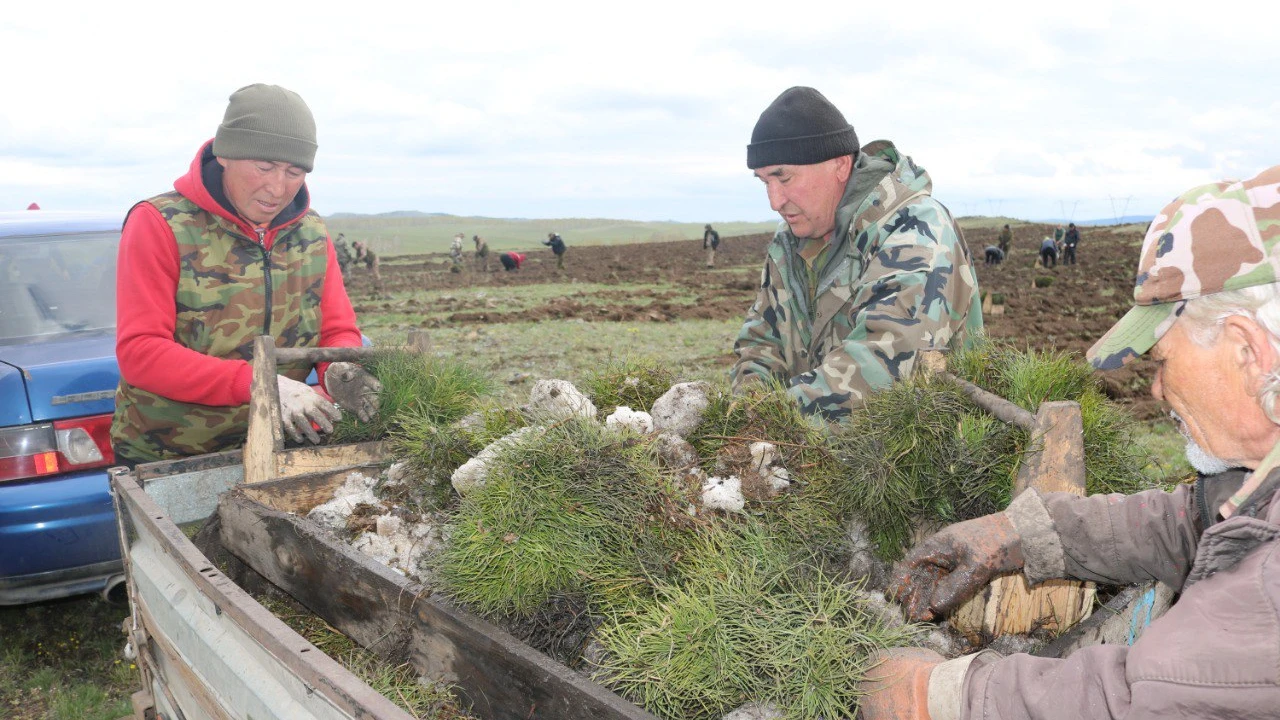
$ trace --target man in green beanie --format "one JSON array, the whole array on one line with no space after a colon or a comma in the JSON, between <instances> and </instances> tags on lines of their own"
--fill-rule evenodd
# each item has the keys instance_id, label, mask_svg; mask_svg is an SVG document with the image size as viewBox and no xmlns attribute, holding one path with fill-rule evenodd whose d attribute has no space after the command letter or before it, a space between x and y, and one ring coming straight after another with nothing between
<instances>
[{"instance_id":1,"label":"man in green beanie","mask_svg":"<svg viewBox=\"0 0 1280 720\"><path fill-rule=\"evenodd\" d=\"M115 454L124 465L227 450L243 445L247 429L253 339L259 335L272 335L277 347L345 347L363 343L329 235L320 217L310 209L305 179L313 167L317 146L315 121L303 98L280 86L255 84L235 91L214 137L199 149L187 173L174 182L174 190L136 204L126 218L119 251L117 290L117 357L121 375L111 433ZM303 382L313 367L307 364L283 363L278 377L283 427L295 441L317 441L341 415L338 406ZM329 395L364 420L373 414L380 385L367 372L349 362L317 366Z\"/></svg>"},{"instance_id":2,"label":"man in green beanie","mask_svg":"<svg viewBox=\"0 0 1280 720\"><path fill-rule=\"evenodd\" d=\"M863 403L867 394L911 373L918 351L944 349L970 339L983 328L976 275L960 230L946 208L931 197L931 180L925 171L883 139L859 148L856 132L836 107L812 87L793 87L784 92L760 115L747 150L747 165L765 186L771 207L783 220L769 246L758 294L734 346L738 359L731 373L736 392L762 381L776 380L788 387L805 413L838 422Z\"/></svg>"}]
</instances>

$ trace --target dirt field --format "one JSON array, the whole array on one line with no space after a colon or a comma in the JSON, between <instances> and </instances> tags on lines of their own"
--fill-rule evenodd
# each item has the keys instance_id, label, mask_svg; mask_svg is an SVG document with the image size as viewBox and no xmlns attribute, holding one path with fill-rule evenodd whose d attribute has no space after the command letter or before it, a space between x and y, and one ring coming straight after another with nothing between
<instances>
[{"instance_id":1,"label":"dirt field","mask_svg":"<svg viewBox=\"0 0 1280 720\"><path fill-rule=\"evenodd\" d=\"M503 272L494 257L488 274L472 270L451 274L445 255L415 255L386 258L381 266L385 297L374 297L370 274L363 266L353 270L347 284L358 313L431 311L423 327L579 319L589 322L653 321L666 322L694 319L730 319L742 316L754 296L768 235L725 238L718 253L715 269L707 269L700 240L616 246L574 246L567 251L565 271L558 271L549 249L528 250L528 259L519 272ZM976 257L981 289L1004 303L985 315L989 335L1040 349L1059 349L1082 353L1131 306L1133 276L1142 235L1139 229L1083 228L1078 265L1046 269L1035 266L1040 239L1053 231L1051 226L1019 226L1008 259L999 267L981 264L983 247L995 243L996 229L967 230L965 239ZM512 311L468 293L433 295L430 301L418 291L474 288L484 286L515 287L552 283L616 285L618 290L577 289L532 308ZM1148 394L1149 368L1142 363L1103 376L1108 393L1131 407L1140 418L1154 417L1160 410ZM725 348L723 363L732 363L731 348Z\"/></svg>"}]
</instances>

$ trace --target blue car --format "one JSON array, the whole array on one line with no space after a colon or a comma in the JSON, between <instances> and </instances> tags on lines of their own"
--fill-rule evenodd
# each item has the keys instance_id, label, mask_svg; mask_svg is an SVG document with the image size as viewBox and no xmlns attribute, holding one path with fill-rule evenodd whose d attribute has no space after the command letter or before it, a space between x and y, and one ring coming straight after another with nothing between
<instances>
[{"instance_id":1,"label":"blue car","mask_svg":"<svg viewBox=\"0 0 1280 720\"><path fill-rule=\"evenodd\" d=\"M106 470L114 461L109 434L119 373L115 357L115 269L122 217L38 211L18 213L0 213L0 605L22 604L82 593L112 591L123 578L116 523Z\"/></svg>"}]
</instances>

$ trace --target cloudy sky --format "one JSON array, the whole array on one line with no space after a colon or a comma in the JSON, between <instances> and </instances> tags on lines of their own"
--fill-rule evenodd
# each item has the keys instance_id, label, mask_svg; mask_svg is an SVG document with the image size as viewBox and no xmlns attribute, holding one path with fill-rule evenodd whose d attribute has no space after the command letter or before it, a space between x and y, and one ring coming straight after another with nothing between
<instances>
[{"instance_id":1,"label":"cloudy sky","mask_svg":"<svg viewBox=\"0 0 1280 720\"><path fill-rule=\"evenodd\" d=\"M1280 161L1278 4L1261 2L1197 6L1193 12L1173 12L1168 2L971 3L955 2L570 2L256 2L68 3L56 0L7 8L0 23L0 210L21 209L34 200L46 208L123 211L135 201L168 189L220 121L230 92L253 81L279 84L301 93L317 116L320 149L309 183L319 213L409 210L498 217L594 217L694 221L773 219L761 187L745 167L745 146L759 112L787 86L816 86L843 111L863 142L886 137L932 173L935 195L959 215L988 214L1084 220L1154 212L1174 195L1195 184L1225 177L1245 177Z\"/></svg>"}]
</instances>

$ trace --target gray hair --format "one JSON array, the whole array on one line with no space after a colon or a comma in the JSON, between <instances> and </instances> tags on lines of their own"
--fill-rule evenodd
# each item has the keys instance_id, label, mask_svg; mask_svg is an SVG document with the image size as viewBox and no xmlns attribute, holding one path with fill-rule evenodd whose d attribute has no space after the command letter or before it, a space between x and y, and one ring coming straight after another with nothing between
<instances>
[{"instance_id":1,"label":"gray hair","mask_svg":"<svg viewBox=\"0 0 1280 720\"><path fill-rule=\"evenodd\" d=\"M1186 322L1189 337L1201 347L1210 347L1218 340L1225 320L1232 316L1244 316L1257 322L1267 333L1270 344L1280 355L1280 283L1272 283L1236 290L1220 292L1188 301L1180 320ZM1277 411L1277 403L1280 398L1280 367L1273 367L1264 377L1258 396L1261 408L1273 423L1280 424L1280 415Z\"/></svg>"}]
</instances>

